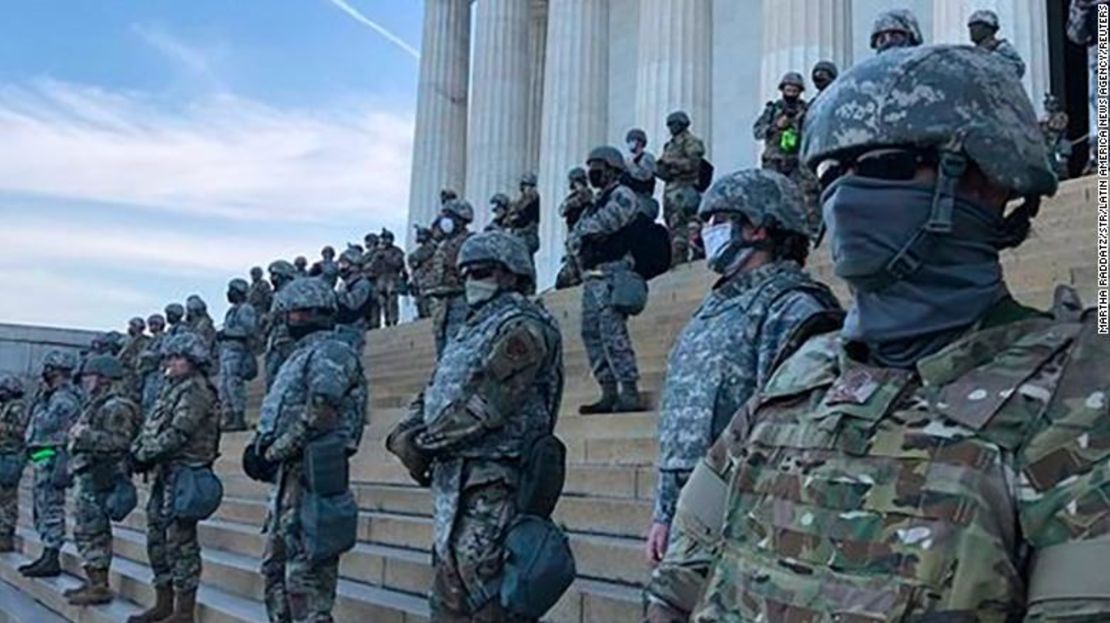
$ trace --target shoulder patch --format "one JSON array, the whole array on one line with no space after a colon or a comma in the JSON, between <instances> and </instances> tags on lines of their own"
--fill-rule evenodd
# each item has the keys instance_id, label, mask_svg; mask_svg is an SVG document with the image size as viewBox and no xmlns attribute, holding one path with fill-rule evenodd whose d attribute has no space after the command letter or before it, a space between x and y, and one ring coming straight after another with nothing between
<instances>
[{"instance_id":1,"label":"shoulder patch","mask_svg":"<svg viewBox=\"0 0 1110 623\"><path fill-rule=\"evenodd\" d=\"M804 343L794 354L783 361L771 377L760 394L765 399L784 397L801 393L814 388L832 384L837 377L839 368L838 361L840 350L838 332L834 331L813 337Z\"/></svg>"},{"instance_id":2,"label":"shoulder patch","mask_svg":"<svg viewBox=\"0 0 1110 623\"><path fill-rule=\"evenodd\" d=\"M500 331L487 362L487 369L494 378L501 380L507 379L521 370L536 364L544 358L546 348L540 327L535 326L536 322L528 318L518 318L509 321Z\"/></svg>"}]
</instances>

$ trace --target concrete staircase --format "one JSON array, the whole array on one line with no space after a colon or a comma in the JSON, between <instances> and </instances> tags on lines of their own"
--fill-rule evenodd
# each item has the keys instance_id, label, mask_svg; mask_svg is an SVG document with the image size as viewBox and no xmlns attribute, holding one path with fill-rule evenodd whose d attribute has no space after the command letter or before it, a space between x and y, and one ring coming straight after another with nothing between
<instances>
[{"instance_id":1,"label":"concrete staircase","mask_svg":"<svg viewBox=\"0 0 1110 623\"><path fill-rule=\"evenodd\" d=\"M574 290L545 294L545 303L563 326L567 384L558 429L569 450L569 480L556 514L569 532L581 576L546 620L559 623L613 623L638 621L642 612L640 586L648 572L642 553L642 539L650 521L656 453L656 413L578 416L577 407L597 394L578 333L580 292ZM404 414L406 405L427 381L433 365L434 350L427 321L369 333L365 359L371 383L369 422L361 450L351 466L354 488L361 510L358 547L343 557L335 620L383 623L425 621L428 615L425 594L430 583L431 500L427 492L413 486L403 468L383 450L383 437ZM226 434L217 468L225 484L225 500L213 518L199 526L204 559L199 620L208 623L265 621L259 563L265 539L259 529L265 517L267 489L241 475L238 461L248 434ZM60 592L76 583L80 564L72 544L63 551L66 575L52 580L26 580L15 569L41 549L31 526L29 479L25 477L21 501L20 553L0 556L0 621L80 621L117 623L154 600L145 548L143 505L114 529L116 557L110 580L122 598L108 606L78 609L67 606ZM1006 276L1019 299L1042 307L1050 304L1054 282L1075 284L1087 302L1094 300L1095 184L1090 178L1066 183L1057 197L1043 205L1034 237L1017 253L1005 254ZM665 373L665 358L674 338L699 303L713 278L701 265L681 268L653 282L649 309L630 323L646 391L654 409ZM814 257L811 268L821 278L832 279L824 248ZM251 391L256 405L262 388L257 382ZM837 284L842 300L847 292Z\"/></svg>"}]
</instances>

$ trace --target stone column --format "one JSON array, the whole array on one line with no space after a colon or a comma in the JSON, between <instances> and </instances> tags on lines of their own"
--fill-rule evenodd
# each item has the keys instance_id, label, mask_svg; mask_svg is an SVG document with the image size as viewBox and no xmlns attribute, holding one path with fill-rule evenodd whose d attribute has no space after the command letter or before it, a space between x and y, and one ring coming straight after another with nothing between
<instances>
[{"instance_id":1,"label":"stone column","mask_svg":"<svg viewBox=\"0 0 1110 623\"><path fill-rule=\"evenodd\" d=\"M810 77L813 65L820 60L832 60L843 72L852 63L852 0L763 0L762 13L763 35L760 93L763 102L779 98L778 86L783 75L790 71L800 72L808 85L803 97L810 101L816 94L816 88L812 86ZM747 114L743 128L746 134L761 110L755 110Z\"/></svg>"},{"instance_id":2,"label":"stone column","mask_svg":"<svg viewBox=\"0 0 1110 623\"><path fill-rule=\"evenodd\" d=\"M658 155L669 137L665 122L667 114L676 110L685 110L692 119L691 131L706 141L708 150L712 126L711 112L712 42L712 0L641 0L639 7L636 121L647 133L650 150ZM626 129L616 129L623 140Z\"/></svg>"},{"instance_id":3,"label":"stone column","mask_svg":"<svg viewBox=\"0 0 1110 623\"><path fill-rule=\"evenodd\" d=\"M1025 61L1026 71L1022 81L1038 115L1043 112L1043 94L1051 89L1048 56L1049 52L1046 5L1043 1L1031 0L934 0L933 20L934 24L934 43L954 43L971 44L966 21L974 10L987 9L995 11L999 17L1000 29L996 36L1009 40Z\"/></svg>"},{"instance_id":4,"label":"stone column","mask_svg":"<svg viewBox=\"0 0 1110 623\"><path fill-rule=\"evenodd\" d=\"M558 206L567 193L567 173L573 166L583 165L590 149L605 142L608 117L609 22L608 0L550 0L548 22L539 175L539 190L543 204L541 224L541 247L536 259L540 289L552 285L562 255L565 227L558 213Z\"/></svg>"},{"instance_id":5,"label":"stone column","mask_svg":"<svg viewBox=\"0 0 1110 623\"><path fill-rule=\"evenodd\" d=\"M409 226L404 238L409 249L413 241L413 225L428 226L438 210L438 195L441 188L450 187L461 193L465 191L468 99L470 55L470 0L425 0L416 120L410 185Z\"/></svg>"},{"instance_id":6,"label":"stone column","mask_svg":"<svg viewBox=\"0 0 1110 623\"><path fill-rule=\"evenodd\" d=\"M480 228L488 221L490 196L498 192L510 193L518 187L520 177L526 170L528 161L529 47L528 42L530 2L519 0L477 0L475 7L477 24L475 35L471 114L467 142L466 198L474 205L476 216L475 228Z\"/></svg>"},{"instance_id":7,"label":"stone column","mask_svg":"<svg viewBox=\"0 0 1110 623\"><path fill-rule=\"evenodd\" d=\"M531 0L529 35L529 95L527 128L528 136L526 171L536 173L539 163L543 101L544 77L545 70L548 11L549 0Z\"/></svg>"}]
</instances>

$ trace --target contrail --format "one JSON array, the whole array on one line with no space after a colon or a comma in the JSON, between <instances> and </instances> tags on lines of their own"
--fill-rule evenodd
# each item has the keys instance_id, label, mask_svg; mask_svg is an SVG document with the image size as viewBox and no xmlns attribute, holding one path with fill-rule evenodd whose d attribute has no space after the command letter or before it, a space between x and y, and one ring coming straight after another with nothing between
<instances>
[{"instance_id":1,"label":"contrail","mask_svg":"<svg viewBox=\"0 0 1110 623\"><path fill-rule=\"evenodd\" d=\"M418 50L387 29L380 25L363 14L344 0L327 0L332 4L344 12L357 21L367 26L389 41L397 46L419 61L420 55Z\"/></svg>"}]
</instances>

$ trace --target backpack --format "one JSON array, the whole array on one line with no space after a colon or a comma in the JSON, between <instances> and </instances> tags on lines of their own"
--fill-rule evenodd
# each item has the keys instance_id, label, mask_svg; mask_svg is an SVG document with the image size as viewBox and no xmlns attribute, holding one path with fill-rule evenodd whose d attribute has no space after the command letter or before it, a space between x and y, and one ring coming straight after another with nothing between
<instances>
[{"instance_id":1,"label":"backpack","mask_svg":"<svg viewBox=\"0 0 1110 623\"><path fill-rule=\"evenodd\" d=\"M635 221L621 232L621 236L627 241L629 250L634 258L634 268L645 280L649 280L668 271L671 265L671 244L669 232L665 226L650 220L645 215L639 215Z\"/></svg>"},{"instance_id":2,"label":"backpack","mask_svg":"<svg viewBox=\"0 0 1110 623\"><path fill-rule=\"evenodd\" d=\"M702 158L700 162L698 180L695 186L696 190L700 193L704 193L710 186L712 182L715 169L713 165L707 160Z\"/></svg>"}]
</instances>

